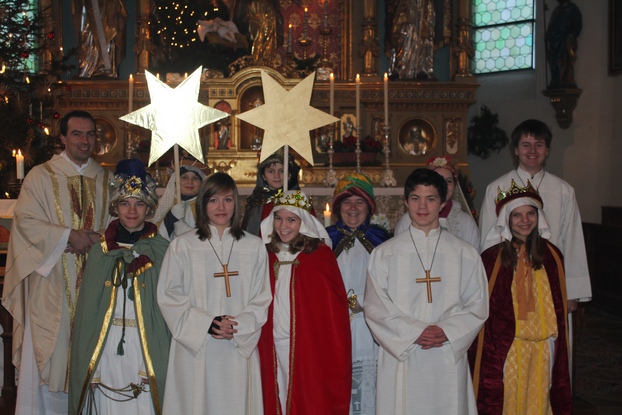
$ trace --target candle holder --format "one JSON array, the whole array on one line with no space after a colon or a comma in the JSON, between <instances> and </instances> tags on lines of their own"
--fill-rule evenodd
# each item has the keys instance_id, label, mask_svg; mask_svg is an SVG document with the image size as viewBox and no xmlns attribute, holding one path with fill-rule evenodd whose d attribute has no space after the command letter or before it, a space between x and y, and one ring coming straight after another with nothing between
<instances>
[{"instance_id":1,"label":"candle holder","mask_svg":"<svg viewBox=\"0 0 622 415\"><path fill-rule=\"evenodd\" d=\"M390 130L391 128L388 124L383 127L384 132L384 136L383 147L382 152L384 153L385 159L383 175L381 182L382 186L387 187L395 187L397 183L392 170L389 165L389 160L390 150L389 146Z\"/></svg>"},{"instance_id":2,"label":"candle holder","mask_svg":"<svg viewBox=\"0 0 622 415\"><path fill-rule=\"evenodd\" d=\"M329 37L332 32L332 28L326 24L326 25L321 28L319 32L323 39L323 52L322 56L320 60L320 66L324 68L332 68L332 64L328 56L328 52L327 51L328 47Z\"/></svg>"},{"instance_id":3,"label":"candle holder","mask_svg":"<svg viewBox=\"0 0 622 415\"><path fill-rule=\"evenodd\" d=\"M324 181L325 186L334 187L338 181L336 172L333 166L334 144L334 136L336 128L335 124L329 125L329 147L327 151L329 163L329 169L327 173L326 179Z\"/></svg>"},{"instance_id":4,"label":"candle holder","mask_svg":"<svg viewBox=\"0 0 622 415\"><path fill-rule=\"evenodd\" d=\"M356 128L357 134L356 147L355 151L356 157L356 171L357 173L361 173L361 162L360 160L362 151L361 149L361 145L360 141L362 133L362 128L360 125ZM357 123L359 122L357 119Z\"/></svg>"},{"instance_id":5,"label":"candle holder","mask_svg":"<svg viewBox=\"0 0 622 415\"><path fill-rule=\"evenodd\" d=\"M299 44L303 49L303 60L307 60L307 48L311 45L312 41L308 37L304 36L301 36L297 41Z\"/></svg>"}]
</instances>

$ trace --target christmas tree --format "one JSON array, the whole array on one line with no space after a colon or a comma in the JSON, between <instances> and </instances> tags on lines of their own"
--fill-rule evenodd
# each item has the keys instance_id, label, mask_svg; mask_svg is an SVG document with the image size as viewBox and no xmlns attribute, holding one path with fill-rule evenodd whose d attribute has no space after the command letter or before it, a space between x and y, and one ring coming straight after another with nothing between
<instances>
[{"instance_id":1,"label":"christmas tree","mask_svg":"<svg viewBox=\"0 0 622 415\"><path fill-rule=\"evenodd\" d=\"M15 150L20 150L24 156L26 172L31 167L48 159L51 154L54 140L49 137L49 126L44 121L55 115L45 113L51 105L53 94L60 84L50 82L50 74L62 66L62 57L56 62L49 58L49 68L45 71L38 69L39 63L55 41L55 34L53 30L45 32L46 11L39 11L35 2L24 0L4 0L0 5L0 72L0 118L2 125L0 132L0 197L4 197L13 191L9 184L17 182Z\"/></svg>"}]
</instances>

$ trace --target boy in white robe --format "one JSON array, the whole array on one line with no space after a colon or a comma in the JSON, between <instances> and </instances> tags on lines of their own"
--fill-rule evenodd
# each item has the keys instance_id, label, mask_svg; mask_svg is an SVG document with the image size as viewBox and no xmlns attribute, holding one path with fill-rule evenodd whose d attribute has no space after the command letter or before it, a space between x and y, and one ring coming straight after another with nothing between
<instances>
[{"instance_id":1,"label":"boy in white robe","mask_svg":"<svg viewBox=\"0 0 622 415\"><path fill-rule=\"evenodd\" d=\"M445 204L447 185L443 177L433 170L417 169L408 178L405 185L405 203L412 221L410 228L375 248L370 257L365 295L366 300L365 317L372 333L379 344L376 413L384 415L410 413L433 414L477 414L476 406L466 352L488 316L488 297L485 271L478 253L473 246L443 230L439 224L439 214Z\"/></svg>"}]
</instances>

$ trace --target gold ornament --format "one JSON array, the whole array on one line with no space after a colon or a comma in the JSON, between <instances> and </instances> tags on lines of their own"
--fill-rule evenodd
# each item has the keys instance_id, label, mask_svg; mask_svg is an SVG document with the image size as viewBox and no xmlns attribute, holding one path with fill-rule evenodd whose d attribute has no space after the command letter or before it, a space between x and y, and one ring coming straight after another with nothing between
<instances>
[{"instance_id":1,"label":"gold ornament","mask_svg":"<svg viewBox=\"0 0 622 415\"><path fill-rule=\"evenodd\" d=\"M151 102L147 106L123 116L120 119L152 131L151 147L148 165L150 165L158 159L175 144L178 144L201 162L204 162L198 129L204 126L229 116L228 113L209 107L198 102L202 67L199 68L174 89L158 79L149 72L145 71Z\"/></svg>"},{"instance_id":2,"label":"gold ornament","mask_svg":"<svg viewBox=\"0 0 622 415\"><path fill-rule=\"evenodd\" d=\"M339 119L309 105L313 87L315 72L288 91L262 69L261 75L265 100L265 104L236 116L237 118L247 122L261 129L265 130L260 159L260 163L283 146L288 145L313 166L313 160L311 143L309 131L335 122Z\"/></svg>"}]
</instances>

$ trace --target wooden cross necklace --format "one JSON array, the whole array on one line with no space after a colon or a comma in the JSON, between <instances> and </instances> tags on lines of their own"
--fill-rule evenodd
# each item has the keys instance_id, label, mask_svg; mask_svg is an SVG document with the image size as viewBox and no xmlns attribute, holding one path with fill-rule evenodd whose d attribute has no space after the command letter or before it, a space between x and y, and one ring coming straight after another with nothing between
<instances>
[{"instance_id":1,"label":"wooden cross necklace","mask_svg":"<svg viewBox=\"0 0 622 415\"><path fill-rule=\"evenodd\" d=\"M438 277L431 277L431 269L433 265L438 246L442 232L442 226L439 229L439 234L429 269L426 269L422 261L422 259L418 251L416 244L412 235L412 232L409 228L409 232L418 257L422 267L424 269L426 277L424 278L416 278L416 283L427 283L427 289L428 303L432 303L432 297L431 282L440 282L442 278Z\"/></svg>"},{"instance_id":2,"label":"wooden cross necklace","mask_svg":"<svg viewBox=\"0 0 622 415\"><path fill-rule=\"evenodd\" d=\"M226 291L226 296L231 298L231 293L229 277L233 276L237 276L239 275L237 271L228 271L228 264L230 260L234 243L235 243L235 238L233 241L230 250L229 256L227 260L227 263L223 264L218 255L213 245L209 238L208 241L214 252L219 262L223 268L223 271L214 273L214 278L223 277L225 281Z\"/></svg>"}]
</instances>

